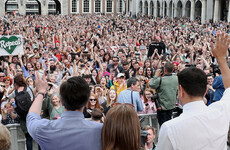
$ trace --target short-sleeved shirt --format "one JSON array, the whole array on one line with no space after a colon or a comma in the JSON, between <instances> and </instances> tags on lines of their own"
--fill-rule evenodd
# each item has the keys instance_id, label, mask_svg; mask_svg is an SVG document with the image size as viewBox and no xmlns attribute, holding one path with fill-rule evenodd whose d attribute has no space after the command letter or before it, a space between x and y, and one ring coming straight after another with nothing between
<instances>
[{"instance_id":1,"label":"short-sleeved shirt","mask_svg":"<svg viewBox=\"0 0 230 150\"><path fill-rule=\"evenodd\" d=\"M142 101L140 97L140 94L138 92L134 91L130 90L132 89L128 89L123 91L118 95L118 97L117 102L120 103L129 103L134 105L135 111L139 111L139 112L143 111L143 106ZM132 100L132 96L133 98L133 103Z\"/></svg>"},{"instance_id":2,"label":"short-sleeved shirt","mask_svg":"<svg viewBox=\"0 0 230 150\"><path fill-rule=\"evenodd\" d=\"M60 119L55 120L51 121L47 119L43 119L38 115L32 112L27 115L27 128L30 134L35 141L40 145L41 149L48 150L101 150L101 136L102 124L90 121L84 119L83 113L78 111L65 111L62 115Z\"/></svg>"}]
</instances>

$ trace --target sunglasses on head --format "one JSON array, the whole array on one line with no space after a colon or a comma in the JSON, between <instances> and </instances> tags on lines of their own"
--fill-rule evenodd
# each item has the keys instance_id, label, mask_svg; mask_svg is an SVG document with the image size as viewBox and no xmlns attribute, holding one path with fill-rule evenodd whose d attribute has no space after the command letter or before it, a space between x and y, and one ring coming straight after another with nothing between
<instances>
[{"instance_id":1,"label":"sunglasses on head","mask_svg":"<svg viewBox=\"0 0 230 150\"><path fill-rule=\"evenodd\" d=\"M90 99L90 101L96 101L96 99Z\"/></svg>"}]
</instances>

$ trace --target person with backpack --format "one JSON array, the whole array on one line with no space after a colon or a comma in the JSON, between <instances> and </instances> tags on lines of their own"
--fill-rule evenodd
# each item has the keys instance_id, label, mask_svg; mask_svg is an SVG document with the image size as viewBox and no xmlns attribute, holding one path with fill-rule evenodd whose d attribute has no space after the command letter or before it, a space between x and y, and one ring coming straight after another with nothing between
<instances>
[{"instance_id":1,"label":"person with backpack","mask_svg":"<svg viewBox=\"0 0 230 150\"><path fill-rule=\"evenodd\" d=\"M20 117L20 123L22 130L25 135L26 139L26 144L27 150L32 150L32 142L33 140L29 133L28 133L26 125L26 116L32 103L34 98L33 94L33 90L28 86L27 87L26 81L23 76L22 74L17 74L14 78L14 91L10 94L8 96L9 99L14 98L16 106L15 105L15 110Z\"/></svg>"}]
</instances>

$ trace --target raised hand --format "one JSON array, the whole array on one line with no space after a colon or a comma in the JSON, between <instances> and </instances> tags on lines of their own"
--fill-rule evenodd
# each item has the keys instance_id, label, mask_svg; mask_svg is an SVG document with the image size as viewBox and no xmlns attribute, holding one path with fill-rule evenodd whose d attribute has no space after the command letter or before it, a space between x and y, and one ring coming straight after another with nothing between
<instances>
[{"instance_id":1,"label":"raised hand","mask_svg":"<svg viewBox=\"0 0 230 150\"><path fill-rule=\"evenodd\" d=\"M38 92L46 93L47 91L48 85L45 75L42 76L42 79L40 76L37 70L35 73L35 79L36 77L35 84Z\"/></svg>"},{"instance_id":2,"label":"raised hand","mask_svg":"<svg viewBox=\"0 0 230 150\"><path fill-rule=\"evenodd\" d=\"M229 39L228 34L222 33L217 35L216 45L214 46L213 42L211 45L213 55L214 55L218 62L221 72L222 78L223 76L223 81L225 88L229 88L230 86L230 70L228 65L227 64L226 57L228 49L230 42L230 37Z\"/></svg>"},{"instance_id":3,"label":"raised hand","mask_svg":"<svg viewBox=\"0 0 230 150\"><path fill-rule=\"evenodd\" d=\"M216 41L216 45L214 47L214 43L211 44L212 53L215 58L216 56L217 61L219 59L225 59L225 58L227 54L228 48L230 43L230 39L228 35L229 34L221 33L223 34L218 34L217 37Z\"/></svg>"}]
</instances>

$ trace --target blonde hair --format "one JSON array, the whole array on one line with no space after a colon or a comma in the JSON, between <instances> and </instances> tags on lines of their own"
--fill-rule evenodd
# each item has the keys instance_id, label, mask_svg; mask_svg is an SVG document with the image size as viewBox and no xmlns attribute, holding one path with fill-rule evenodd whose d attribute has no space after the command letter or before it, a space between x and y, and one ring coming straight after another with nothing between
<instances>
[{"instance_id":1,"label":"blonde hair","mask_svg":"<svg viewBox=\"0 0 230 150\"><path fill-rule=\"evenodd\" d=\"M116 97L114 103L118 102L117 101L117 93L115 89L110 89L108 92L107 98L107 102L106 106L108 107L111 106L110 92L113 91L115 91Z\"/></svg>"},{"instance_id":2,"label":"blonde hair","mask_svg":"<svg viewBox=\"0 0 230 150\"><path fill-rule=\"evenodd\" d=\"M0 150L9 150L11 145L11 136L8 130L4 125L0 124Z\"/></svg>"}]
</instances>

